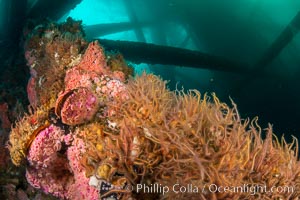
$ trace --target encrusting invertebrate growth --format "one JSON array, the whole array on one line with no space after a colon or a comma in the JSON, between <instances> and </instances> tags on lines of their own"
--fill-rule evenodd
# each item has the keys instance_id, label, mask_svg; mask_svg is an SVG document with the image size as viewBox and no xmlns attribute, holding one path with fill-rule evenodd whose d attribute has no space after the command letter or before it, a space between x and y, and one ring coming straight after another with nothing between
<instances>
[{"instance_id":1,"label":"encrusting invertebrate growth","mask_svg":"<svg viewBox=\"0 0 300 200\"><path fill-rule=\"evenodd\" d=\"M31 112L17 122L11 132L9 150L14 164L18 166L26 163L26 179L32 186L61 199L192 199L296 199L300 194L300 166L298 158L298 143L295 137L290 145L282 137L281 141L273 134L271 125L264 131L258 126L256 117L253 121L241 119L234 103L230 106L222 102L214 95L202 95L198 90L191 90L186 93L182 91L170 91L160 77L146 73L133 77L132 68L127 65L122 55L105 52L103 47L96 41L88 44L82 37L80 22L69 20L67 24L60 25L52 23L37 27L40 31L34 30L26 42L26 57L31 69L31 78L28 84L28 96L33 108ZM287 191L259 192L255 194L248 192L212 192L208 186L213 185L218 187L246 185L251 186L262 185L268 188L275 186L293 186L293 192ZM167 194L161 191L151 192L137 189L139 184L149 188L155 185L170 188ZM192 187L190 191L178 192L181 187ZM74 32L74 26L80 30ZM47 86L50 92L44 91ZM264 132L266 137L262 139Z\"/></svg>"}]
</instances>

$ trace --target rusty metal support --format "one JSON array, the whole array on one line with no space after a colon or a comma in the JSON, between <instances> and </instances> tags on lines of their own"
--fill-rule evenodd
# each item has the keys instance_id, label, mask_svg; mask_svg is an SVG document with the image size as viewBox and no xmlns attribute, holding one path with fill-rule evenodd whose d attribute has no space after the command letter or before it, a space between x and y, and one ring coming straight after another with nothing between
<instances>
[{"instance_id":1,"label":"rusty metal support","mask_svg":"<svg viewBox=\"0 0 300 200\"><path fill-rule=\"evenodd\" d=\"M221 57L208 54L202 52L179 48L151 44L138 42L118 41L111 40L99 39L99 43L103 45L106 50L117 50L121 52L127 60L136 63L159 64L168 65L172 65L188 67L207 69L238 73L245 73L249 71L247 64L234 62Z\"/></svg>"},{"instance_id":2,"label":"rusty metal support","mask_svg":"<svg viewBox=\"0 0 300 200\"><path fill-rule=\"evenodd\" d=\"M33 19L37 20L38 19L42 20L46 18L48 18L52 20L58 20L62 17L69 11L82 1L83 0L39 0L37 3L36 2L29 12L27 17Z\"/></svg>"},{"instance_id":3,"label":"rusty metal support","mask_svg":"<svg viewBox=\"0 0 300 200\"><path fill-rule=\"evenodd\" d=\"M286 46L291 42L295 35L299 32L300 28L300 11L299 11L289 24L286 27L276 39L270 46L259 60L256 65L256 69L263 68L264 68L275 59Z\"/></svg>"}]
</instances>

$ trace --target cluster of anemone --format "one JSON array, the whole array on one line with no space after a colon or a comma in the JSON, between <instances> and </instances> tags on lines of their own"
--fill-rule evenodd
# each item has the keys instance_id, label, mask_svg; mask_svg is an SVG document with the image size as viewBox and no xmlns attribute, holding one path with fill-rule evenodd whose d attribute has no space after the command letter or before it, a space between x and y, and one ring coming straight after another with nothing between
<instances>
[{"instance_id":1,"label":"cluster of anemone","mask_svg":"<svg viewBox=\"0 0 300 200\"><path fill-rule=\"evenodd\" d=\"M257 122L257 117L251 121L241 119L234 103L230 106L219 101L215 94L210 97L193 90L186 93L179 91L173 92L167 89L166 82L151 74L143 74L142 76L129 80L126 86L127 99L113 102L107 106L119 111L109 118L118 125L102 132L95 143L91 144L93 151L90 156L96 163L98 168L102 169L100 174L93 168L97 176L109 182L117 182L116 179L125 178L133 187L138 184L152 185L156 183L171 188L177 184L183 186L190 184L197 188L205 190L198 192L190 192L161 194L160 198L173 199L221 199L228 198L241 199L296 198L299 194L299 174L298 147L296 138L291 144L287 144L283 138L279 141L277 137L272 133L272 127L267 128L263 133ZM294 189L288 191L268 192L258 191L255 195L250 192L210 192L208 186L214 184L218 186L266 186L266 188L279 187L289 187ZM150 198L157 198L156 194L133 193L131 195L136 198L146 195ZM91 167L88 162L89 155L86 153L86 166ZM265 132L265 139L261 138Z\"/></svg>"}]
</instances>

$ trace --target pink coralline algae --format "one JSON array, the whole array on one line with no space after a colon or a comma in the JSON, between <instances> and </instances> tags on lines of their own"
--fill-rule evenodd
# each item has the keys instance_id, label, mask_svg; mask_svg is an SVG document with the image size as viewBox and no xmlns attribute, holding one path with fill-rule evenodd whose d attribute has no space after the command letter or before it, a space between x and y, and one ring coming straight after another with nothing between
<instances>
[{"instance_id":1,"label":"pink coralline algae","mask_svg":"<svg viewBox=\"0 0 300 200\"><path fill-rule=\"evenodd\" d=\"M58 127L51 125L49 127L41 131L32 144L28 153L27 159L29 163L26 173L26 177L29 183L36 188L41 189L46 193L50 193L59 198L64 199L86 199L95 200L99 199L97 190L88 184L89 179L85 177L84 170L80 164L81 155L85 152L83 141L70 133L68 135L64 135L64 131ZM70 146L64 153L64 145ZM77 189L80 188L80 191Z\"/></svg>"}]
</instances>

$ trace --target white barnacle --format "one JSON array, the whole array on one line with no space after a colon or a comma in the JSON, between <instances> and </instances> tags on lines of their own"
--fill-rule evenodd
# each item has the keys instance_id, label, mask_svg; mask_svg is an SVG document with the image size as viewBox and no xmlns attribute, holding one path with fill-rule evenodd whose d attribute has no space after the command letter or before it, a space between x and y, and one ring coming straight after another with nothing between
<instances>
[{"instance_id":1,"label":"white barnacle","mask_svg":"<svg viewBox=\"0 0 300 200\"><path fill-rule=\"evenodd\" d=\"M133 144L135 145L139 145L140 144L139 140L137 136L136 135L133 139Z\"/></svg>"},{"instance_id":2,"label":"white barnacle","mask_svg":"<svg viewBox=\"0 0 300 200\"><path fill-rule=\"evenodd\" d=\"M54 30L50 30L52 31L46 31L44 35L45 38L50 39L54 34Z\"/></svg>"},{"instance_id":3,"label":"white barnacle","mask_svg":"<svg viewBox=\"0 0 300 200\"><path fill-rule=\"evenodd\" d=\"M152 136L152 135L149 130L149 129L144 127L143 129L145 136L151 138Z\"/></svg>"},{"instance_id":4,"label":"white barnacle","mask_svg":"<svg viewBox=\"0 0 300 200\"><path fill-rule=\"evenodd\" d=\"M133 149L131 152L130 156L130 160L133 161L134 161L137 156L138 156L139 152L137 149Z\"/></svg>"},{"instance_id":5,"label":"white barnacle","mask_svg":"<svg viewBox=\"0 0 300 200\"><path fill-rule=\"evenodd\" d=\"M115 130L117 127L117 123L115 122L109 121L111 120L107 120L108 124L108 127L111 129Z\"/></svg>"},{"instance_id":6,"label":"white barnacle","mask_svg":"<svg viewBox=\"0 0 300 200\"><path fill-rule=\"evenodd\" d=\"M33 69L36 65L37 64L35 60L32 65L29 67Z\"/></svg>"},{"instance_id":7,"label":"white barnacle","mask_svg":"<svg viewBox=\"0 0 300 200\"><path fill-rule=\"evenodd\" d=\"M133 139L131 152L130 155L131 160L134 161L136 157L137 157L140 152L140 147L139 149L140 142L137 136L136 135Z\"/></svg>"},{"instance_id":8,"label":"white barnacle","mask_svg":"<svg viewBox=\"0 0 300 200\"><path fill-rule=\"evenodd\" d=\"M43 82L44 82L45 79L44 75L40 77L38 83L39 87L41 87Z\"/></svg>"},{"instance_id":9,"label":"white barnacle","mask_svg":"<svg viewBox=\"0 0 300 200\"><path fill-rule=\"evenodd\" d=\"M59 55L56 51L54 55L54 56L56 63L60 64L59 63Z\"/></svg>"},{"instance_id":10,"label":"white barnacle","mask_svg":"<svg viewBox=\"0 0 300 200\"><path fill-rule=\"evenodd\" d=\"M76 55L78 56L71 56L71 61L68 65L68 67L71 67L76 65L79 64L79 63L81 59L81 54Z\"/></svg>"},{"instance_id":11,"label":"white barnacle","mask_svg":"<svg viewBox=\"0 0 300 200\"><path fill-rule=\"evenodd\" d=\"M89 181L89 185L94 187L97 188L100 181L96 178L97 177L93 175L93 176L90 177Z\"/></svg>"}]
</instances>

